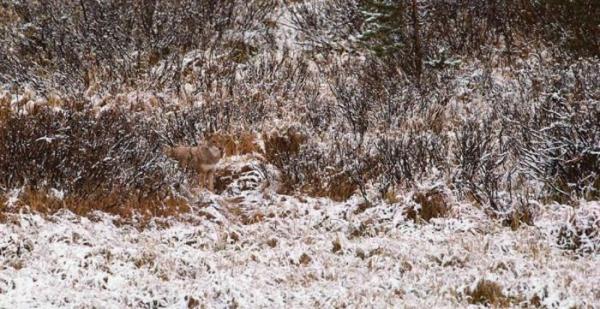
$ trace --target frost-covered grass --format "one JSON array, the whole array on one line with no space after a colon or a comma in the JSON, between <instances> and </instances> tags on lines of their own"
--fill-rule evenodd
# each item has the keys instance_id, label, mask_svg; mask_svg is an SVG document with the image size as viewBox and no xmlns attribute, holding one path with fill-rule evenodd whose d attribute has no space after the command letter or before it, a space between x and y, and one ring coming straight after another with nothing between
<instances>
[{"instance_id":1,"label":"frost-covered grass","mask_svg":"<svg viewBox=\"0 0 600 309\"><path fill-rule=\"evenodd\" d=\"M556 11L530 6L539 20L519 24L518 1L506 2L513 14L496 15L496 5L470 1L447 8L445 1L420 1L421 52L407 44L396 58L379 57L364 43L362 1L252 1L209 1L215 8L203 11L196 1L160 1L150 10L139 10L136 3L103 1L94 6L57 1L10 3L0 13L0 53L9 55L0 61L0 308L61 307L271 307L463 307L469 305L571 307L600 307L600 101L597 44L582 44L580 53L564 48L572 33L586 33L597 25L571 14L587 0ZM195 180L161 152L165 145L194 145L213 134L220 137L227 154L217 168L217 194L194 192ZM548 25L564 39L545 38L535 25ZM412 69L416 63L423 63L423 73ZM62 12L61 19L46 15L50 12ZM412 20L405 28L413 38Z\"/></svg>"},{"instance_id":2,"label":"frost-covered grass","mask_svg":"<svg viewBox=\"0 0 600 309\"><path fill-rule=\"evenodd\" d=\"M559 204L543 206L534 226L523 226L515 231L491 220L477 208L468 204L455 204L449 217L432 219L428 224L416 224L404 217L401 205L380 204L358 213L357 198L342 204L328 200L279 195L266 191L246 191L233 198L204 194L198 198L202 200L188 217L170 221L166 228L151 224L142 230L126 225L115 224L115 218L99 212L88 218L78 217L66 211L45 218L28 214L10 214L0 228L0 308L99 307L184 307L198 303L213 307L240 306L244 308L263 307L325 307L350 305L358 307L421 306L448 307L465 306L475 301L470 296L483 279L495 283L502 289L495 305L540 305L550 307L600 307L600 259L597 253L579 255L558 248L555 232L573 215L572 207ZM586 203L580 209L599 212L599 203ZM241 224L244 215L257 218L252 224ZM482 295L475 299L484 301L490 296Z\"/></svg>"}]
</instances>

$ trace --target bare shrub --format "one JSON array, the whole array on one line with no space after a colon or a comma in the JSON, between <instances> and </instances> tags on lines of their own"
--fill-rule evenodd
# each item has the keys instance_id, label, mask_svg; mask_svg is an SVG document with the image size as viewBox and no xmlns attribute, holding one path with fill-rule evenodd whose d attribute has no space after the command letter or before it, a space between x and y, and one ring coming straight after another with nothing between
<instances>
[{"instance_id":1,"label":"bare shrub","mask_svg":"<svg viewBox=\"0 0 600 309\"><path fill-rule=\"evenodd\" d=\"M490 126L491 119L484 119L480 121L475 121L471 120L464 123L456 132L456 147L454 148L455 156L459 168L453 177L453 182L458 188L460 192L467 193L479 203L489 205L494 212L503 211L506 205L501 201L500 192L503 184L502 179L504 175L501 168L506 158L507 154L503 146L502 132L497 132Z\"/></svg>"},{"instance_id":2,"label":"bare shrub","mask_svg":"<svg viewBox=\"0 0 600 309\"><path fill-rule=\"evenodd\" d=\"M184 210L176 189L183 180L180 175L174 175L166 167L168 163L159 150L163 142L152 121L148 118L116 109L97 115L90 109L78 110L74 107L66 110L56 111L46 109L34 114L10 114L6 120L0 123L0 187L6 189L26 187L25 194L21 197L23 203L35 211L52 212L64 206L78 213L86 213L95 209L131 216L130 212L161 214L173 213L174 208ZM50 198L48 194L52 190L63 192L64 198L59 200Z\"/></svg>"},{"instance_id":3,"label":"bare shrub","mask_svg":"<svg viewBox=\"0 0 600 309\"><path fill-rule=\"evenodd\" d=\"M193 48L208 49L218 47L238 54L239 48L227 45L226 30L251 31L265 22L274 7L275 1L226 1L204 0L199 3L195 1L146 1L131 3L119 1L82 1L75 3L54 1L42 1L14 2L6 5L11 15L11 24L1 25L2 41L0 49L0 82L31 83L40 89L48 87L67 93L81 94L96 77L103 82L98 84L103 90L114 91L125 85L143 85L157 89L181 87L181 56ZM151 70L162 61L162 70Z\"/></svg>"},{"instance_id":4,"label":"bare shrub","mask_svg":"<svg viewBox=\"0 0 600 309\"><path fill-rule=\"evenodd\" d=\"M222 126L221 110L212 105L208 106L184 108L185 109L174 109L166 112L166 115L160 115L156 120L159 126L161 132L164 132L163 138L166 143L177 144L196 145L200 142L200 138L214 132L216 128Z\"/></svg>"},{"instance_id":5,"label":"bare shrub","mask_svg":"<svg viewBox=\"0 0 600 309\"><path fill-rule=\"evenodd\" d=\"M337 106L337 110L344 118L346 123L350 128L352 133L357 136L361 145L365 134L373 121L371 119L372 116L370 112L373 106L373 101L367 92L368 87L359 86L360 75L358 75L361 71L356 72L352 71L348 75L340 74L336 75L330 87L332 90L336 99Z\"/></svg>"},{"instance_id":6,"label":"bare shrub","mask_svg":"<svg viewBox=\"0 0 600 309\"><path fill-rule=\"evenodd\" d=\"M545 191L550 200L567 201L579 197L594 199L600 197L600 105L594 98L598 93L591 84L598 79L598 62L581 62L565 69L556 68L552 74L539 77L547 86L546 93L540 93L529 112L513 116L513 123L517 123L523 135L518 141L521 158L520 162L525 173L541 181L546 185Z\"/></svg>"},{"instance_id":7,"label":"bare shrub","mask_svg":"<svg viewBox=\"0 0 600 309\"><path fill-rule=\"evenodd\" d=\"M359 1L354 1L335 0L331 1L310 3L293 3L288 6L290 13L292 24L296 30L301 33L300 39L302 43L310 47L316 51L337 51L348 49L349 37L357 32L361 24Z\"/></svg>"},{"instance_id":8,"label":"bare shrub","mask_svg":"<svg viewBox=\"0 0 600 309\"><path fill-rule=\"evenodd\" d=\"M293 130L288 130L285 135L273 134L265 138L266 157L268 161L278 167L282 172L283 192L291 193L297 190L315 196L326 196L338 201L345 200L353 194L357 187L349 171L345 170L340 160L345 155L335 150L329 150L319 147L314 141L307 141L306 137Z\"/></svg>"},{"instance_id":9,"label":"bare shrub","mask_svg":"<svg viewBox=\"0 0 600 309\"><path fill-rule=\"evenodd\" d=\"M593 254L598 254L600 251L600 207L595 204L586 204L580 206L580 208L575 210L573 214L567 222L563 223L556 229L555 233L557 244L561 249L573 251L580 255Z\"/></svg>"},{"instance_id":10,"label":"bare shrub","mask_svg":"<svg viewBox=\"0 0 600 309\"><path fill-rule=\"evenodd\" d=\"M542 44L548 46L556 46L574 55L591 57L598 54L600 46L595 38L598 34L596 18L600 10L593 0L579 0L566 3L562 1L501 1L497 0L485 1L383 1L369 0L365 1L329 1L318 5L300 4L290 4L294 25L302 34L306 44L318 53L324 50L350 50L362 52L371 52L387 63L397 66L420 82L421 76L427 74L425 64L432 64L428 70L447 67L463 56L476 56L480 59L490 60L495 56L501 56L511 62L519 52L527 49L527 45ZM500 46L503 53L496 53L494 49Z\"/></svg>"},{"instance_id":11,"label":"bare shrub","mask_svg":"<svg viewBox=\"0 0 600 309\"><path fill-rule=\"evenodd\" d=\"M600 31L597 26L597 17L600 13L600 7L595 4L593 0L578 0L567 2L556 0L542 2L528 1L528 6L521 13L521 17L526 24L528 22L537 24L542 33L543 38L563 47L569 52L579 56L591 56L600 54L600 43L595 39L598 35ZM522 29L524 30L531 29L531 27Z\"/></svg>"},{"instance_id":12,"label":"bare shrub","mask_svg":"<svg viewBox=\"0 0 600 309\"><path fill-rule=\"evenodd\" d=\"M266 154L267 159L281 170L284 187L282 192L302 192L313 196L328 197L340 201L345 200L355 193L358 188L366 196L365 184L372 177L370 171L374 164L374 157L368 156L366 152L342 137L326 147L318 141L307 139L305 135L301 137L293 131L288 130L285 136L274 134L265 138Z\"/></svg>"},{"instance_id":13,"label":"bare shrub","mask_svg":"<svg viewBox=\"0 0 600 309\"><path fill-rule=\"evenodd\" d=\"M280 167L285 165L285 161L299 153L301 145L305 142L306 138L302 133L293 128L289 128L282 134L276 131L262 136L265 143L265 154L268 161Z\"/></svg>"},{"instance_id":14,"label":"bare shrub","mask_svg":"<svg viewBox=\"0 0 600 309\"><path fill-rule=\"evenodd\" d=\"M150 164L161 160L155 151L159 146L159 139L150 130L150 126L138 117L129 118L125 112L114 110L103 114L98 118L89 110L84 111L68 110L56 112L48 110L32 115L13 115L1 124L0 138L2 173L0 178L7 187L16 187L28 184L34 187L52 187L82 193L92 192L98 190L108 190L114 187L123 187L135 189L158 190L163 184L158 180L165 177L158 164Z\"/></svg>"},{"instance_id":15,"label":"bare shrub","mask_svg":"<svg viewBox=\"0 0 600 309\"><path fill-rule=\"evenodd\" d=\"M380 192L383 196L391 186L400 186L407 187L415 184L415 182L423 179L426 175L430 175L435 170L444 170L448 163L446 153L448 145L448 140L444 135L440 135L430 132L411 131L393 134L383 135L376 140L375 145L377 152L379 171L379 181L381 185Z\"/></svg>"}]
</instances>

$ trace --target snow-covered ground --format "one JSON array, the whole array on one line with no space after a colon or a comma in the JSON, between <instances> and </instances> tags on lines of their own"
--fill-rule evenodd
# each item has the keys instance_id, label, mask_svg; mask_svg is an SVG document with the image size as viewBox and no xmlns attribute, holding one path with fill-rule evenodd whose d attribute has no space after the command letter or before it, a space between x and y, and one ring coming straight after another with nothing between
<instances>
[{"instance_id":1,"label":"snow-covered ground","mask_svg":"<svg viewBox=\"0 0 600 309\"><path fill-rule=\"evenodd\" d=\"M557 247L556 230L574 214L571 206L549 205L542 208L534 226L524 226L514 231L491 220L476 207L466 204L455 205L447 218L436 218L425 224L416 224L403 216L402 206L382 204L357 212L357 199L341 204L324 199L283 196L264 190L242 192L235 197L224 197L202 193L191 214L179 219L170 220L168 226L151 225L143 229L120 224L109 215L98 213L88 218L77 217L66 211L44 218L37 215L23 214L8 215L6 223L0 224L0 308L32 308L73 307L77 308L164 307L182 308L204 305L208 307L345 307L452 307L469 305L469 294L482 279L496 282L502 289L504 305L534 304L554 308L600 306L600 256L592 254L578 256ZM580 208L598 212L600 203L589 203Z\"/></svg>"},{"instance_id":2,"label":"snow-covered ground","mask_svg":"<svg viewBox=\"0 0 600 309\"><path fill-rule=\"evenodd\" d=\"M493 219L476 205L452 200L449 215L418 224L404 215L412 197L408 191L394 204L380 202L364 210L357 196L346 202L277 194L253 168L221 195L191 192L192 211L177 218L161 219L142 228L101 212L83 218L64 210L50 216L20 213L14 207L0 218L0 308L122 308L267 307L271 308L392 307L429 308L478 306L490 301L492 306L566 308L600 308L600 202L582 202L576 206L554 204L538 206L533 226L523 225L514 230ZM254 30L225 32L223 37L258 49L247 63L235 64L236 97L245 98L256 93L263 105L280 114L261 129L270 129L306 121L294 107L305 108L308 90L299 91L279 81L292 78L305 63L307 74L300 79L316 92L315 104L335 104L329 79L338 74L337 61L359 67L366 59L363 55L343 52L347 46L334 40L326 29L313 35L338 47L330 54L310 51L304 33L295 27L291 9L300 5L298 1L281 1L285 6L273 11L270 22L276 25L272 39ZM467 117L480 118L483 124L498 102L521 102L520 93L538 95L530 79L542 84L562 74L577 76L572 70L545 71L553 62L543 50L524 60L514 60L522 69L483 66L479 60L466 57L449 80L449 105L435 103L438 99L432 96L431 106L440 108L451 139L455 140L457 128ZM150 93L134 88L114 97L93 82L84 94L99 114L118 106L163 115L161 101L199 107L210 99L225 100L221 86L230 84L230 79L199 92L201 81L215 79L214 68L228 68L231 64L224 51L192 50L182 57L181 72L191 72L179 93ZM60 98L44 99L27 88L21 95L0 91L0 102L5 102L13 114L30 114L43 105L61 111L49 101L61 102ZM323 146L343 134L343 116L333 117L330 130L322 135ZM220 164L238 172L250 163L258 165L266 162L224 159ZM158 76L167 71L168 59L161 60L148 74ZM42 135L34 141L43 145L62 139L64 135ZM398 102L413 102L413 97L400 90ZM426 112L415 116L415 122L430 121ZM580 65L596 69L597 61L585 60ZM7 205L15 203L19 194L7 195ZM358 83L350 71L338 73ZM366 138L378 136L383 132L366 131ZM53 190L56 199L62 199L65 191ZM544 101L547 94L540 93L539 103ZM489 79L490 89L481 86ZM552 94L555 101L567 100ZM576 245L563 242L576 239ZM524 111L534 107L525 104Z\"/></svg>"}]
</instances>

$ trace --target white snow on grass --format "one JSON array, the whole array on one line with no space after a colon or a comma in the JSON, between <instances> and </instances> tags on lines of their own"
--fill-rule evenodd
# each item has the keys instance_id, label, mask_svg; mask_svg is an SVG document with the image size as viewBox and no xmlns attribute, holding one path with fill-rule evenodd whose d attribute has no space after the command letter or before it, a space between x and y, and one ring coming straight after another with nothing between
<instances>
[{"instance_id":1,"label":"white snow on grass","mask_svg":"<svg viewBox=\"0 0 600 309\"><path fill-rule=\"evenodd\" d=\"M488 219L479 209L467 204L455 205L451 217L434 219L426 224L415 224L402 216L402 206L381 204L356 214L356 201L337 203L324 199L297 198L266 192L246 191L235 199L206 194L188 218L172 219L169 227L150 226L142 230L126 225L115 225L113 216L97 213L91 219L78 217L66 211L47 218L29 214L8 215L7 223L0 224L0 308L102 307L163 307L184 308L197 302L212 307L336 307L349 305L357 307L383 307L414 306L452 307L469 305L469 292L483 279L498 283L511 306L535 302L548 307L600 307L600 259L597 254L577 255L557 247L554 230L565 222L564 214L572 207L559 205L544 208L535 226L526 226L514 231ZM580 209L599 209L598 203L589 203Z\"/></svg>"}]
</instances>

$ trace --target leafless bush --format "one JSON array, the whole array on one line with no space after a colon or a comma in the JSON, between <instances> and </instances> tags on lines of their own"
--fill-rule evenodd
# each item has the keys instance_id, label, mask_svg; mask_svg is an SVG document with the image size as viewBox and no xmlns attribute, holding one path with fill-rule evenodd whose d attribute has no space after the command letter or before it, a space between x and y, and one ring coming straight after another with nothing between
<instances>
[{"instance_id":1,"label":"leafless bush","mask_svg":"<svg viewBox=\"0 0 600 309\"><path fill-rule=\"evenodd\" d=\"M596 198L600 197L600 107L597 90L592 85L598 81L598 65L595 61L563 69L557 69L545 76L541 76L541 82L548 85L531 104L532 110L512 116L513 121L512 125L517 124L522 133L517 142L521 153L521 163L526 174L543 182L546 186L546 193L553 199L563 200L575 197Z\"/></svg>"},{"instance_id":2,"label":"leafless bush","mask_svg":"<svg viewBox=\"0 0 600 309\"><path fill-rule=\"evenodd\" d=\"M336 0L334 1L313 2L309 3L305 2L293 3L288 6L290 12L291 26L301 34L300 41L306 46L316 51L340 51L348 49L349 41L350 36L356 33L360 27L361 21L359 9L359 1L351 0L353 1Z\"/></svg>"},{"instance_id":3,"label":"leafless bush","mask_svg":"<svg viewBox=\"0 0 600 309\"><path fill-rule=\"evenodd\" d=\"M359 147L356 141L340 135L325 148L319 140L309 139L293 131L288 131L284 135L277 134L269 136L265 141L267 159L281 170L286 192L301 192L316 196L330 197L335 200L345 200L358 191L366 197L366 184L376 173L375 167L377 158L368 153L365 148Z\"/></svg>"},{"instance_id":4,"label":"leafless bush","mask_svg":"<svg viewBox=\"0 0 600 309\"><path fill-rule=\"evenodd\" d=\"M323 141L308 139L299 141L287 132L287 136L271 136L265 142L267 150L267 159L282 170L284 181L291 191L297 190L317 196L327 196L339 200L344 200L357 192L366 197L368 184L375 184L382 198L391 187L409 187L424 179L437 170L441 176L446 169L448 162L444 154L447 150L447 139L443 136L422 132L410 132L396 136L385 136L369 139L363 146L351 135L340 133L332 141L327 141L327 147L323 147Z\"/></svg>"},{"instance_id":5,"label":"leafless bush","mask_svg":"<svg viewBox=\"0 0 600 309\"><path fill-rule=\"evenodd\" d=\"M175 109L167 112L163 115L155 115L154 121L161 127L163 142L171 144L179 144L196 145L200 142L202 138L209 134L214 132L217 128L223 126L222 110L212 105L204 107L196 107L186 108L179 110Z\"/></svg>"},{"instance_id":6,"label":"leafless bush","mask_svg":"<svg viewBox=\"0 0 600 309\"><path fill-rule=\"evenodd\" d=\"M590 254L597 254L600 250L600 208L596 205L591 204L577 209L569 219L568 222L562 223L555 231L556 240L559 247L565 250L571 250L581 255Z\"/></svg>"},{"instance_id":7,"label":"leafless bush","mask_svg":"<svg viewBox=\"0 0 600 309\"><path fill-rule=\"evenodd\" d=\"M164 161L157 150L161 145L159 138L152 130L152 125L140 117L130 117L123 111L115 110L101 114L98 119L90 110L77 111L73 110L58 111L44 110L36 114L24 115L13 114L0 125L0 146L2 150L0 157L2 187L10 188L28 185L34 188L57 189L76 194L89 194L100 191L109 192L116 189L135 190L144 194L164 190L171 184L161 165Z\"/></svg>"},{"instance_id":8,"label":"leafless bush","mask_svg":"<svg viewBox=\"0 0 600 309\"><path fill-rule=\"evenodd\" d=\"M383 196L391 186L400 186L409 187L438 171L442 174L448 167L447 153L448 141L446 137L442 135L433 134L432 132L421 132L411 131L403 133L386 135L380 137L376 143L377 154L379 165L379 175L380 191Z\"/></svg>"},{"instance_id":9,"label":"leafless bush","mask_svg":"<svg viewBox=\"0 0 600 309\"><path fill-rule=\"evenodd\" d=\"M356 84L358 81L355 75L354 79L350 78L346 78L342 77L337 77L333 84L332 89L336 98L337 109L351 129L351 131L358 139L360 144L362 145L364 135L372 122L370 112L372 108L372 103L371 98L364 92L366 88L361 87Z\"/></svg>"},{"instance_id":10,"label":"leafless bush","mask_svg":"<svg viewBox=\"0 0 600 309\"><path fill-rule=\"evenodd\" d=\"M399 67L415 79L416 84L420 84L422 75L427 74L423 63L432 63L434 68L441 68L453 63L453 59L474 55L481 59L490 59L499 53L493 51L501 45L503 55L511 62L526 45L541 43L548 46L556 46L575 55L592 56L599 53L597 18L600 9L593 0L561 1L502 1L498 0L482 1L475 0L463 1L388 1L366 0L362 1L323 2L318 5L306 4L291 4L293 24L304 36L307 45L315 51L332 50L372 51L388 63Z\"/></svg>"},{"instance_id":11,"label":"leafless bush","mask_svg":"<svg viewBox=\"0 0 600 309\"><path fill-rule=\"evenodd\" d=\"M87 0L74 2L54 1L19 1L6 4L6 10L11 12L11 22L0 25L3 41L0 48L0 81L17 84L30 83L40 90L48 86L51 90L60 89L64 93L82 93L96 79L102 80L101 87L113 92L127 85L150 83L149 88L179 87L181 83L181 60L183 54L192 49L226 48L228 30L249 31L266 21L273 8L275 1L217 1L213 0L195 1L158 1L150 0L130 3L119 1L94 1ZM162 69L153 72L151 68L156 66L163 60Z\"/></svg>"},{"instance_id":12,"label":"leafless bush","mask_svg":"<svg viewBox=\"0 0 600 309\"><path fill-rule=\"evenodd\" d=\"M456 140L455 155L458 165L458 169L456 173L453 177L453 181L458 188L460 192L466 192L479 203L488 204L495 211L500 211L504 210L505 206L501 201L499 195L503 188L503 174L500 168L503 164L506 158L507 154L503 146L502 132L496 132L486 118L480 121L468 121L459 128L456 133Z\"/></svg>"},{"instance_id":13,"label":"leafless bush","mask_svg":"<svg viewBox=\"0 0 600 309\"><path fill-rule=\"evenodd\" d=\"M559 194L555 197L570 198L572 194L592 199L600 196L600 149L599 145L600 137L600 109L596 106L590 106L592 110L578 111L570 111L566 105L550 103L551 106L541 108L534 119L540 124L544 123L548 126L533 128L529 133L533 142L525 146L523 163L535 177L544 181L551 193ZM541 119L551 121L546 122Z\"/></svg>"},{"instance_id":14,"label":"leafless bush","mask_svg":"<svg viewBox=\"0 0 600 309\"><path fill-rule=\"evenodd\" d=\"M367 131L395 130L402 126L410 118L415 115L422 105L415 102L418 95L413 84L406 81L406 76L392 66L373 58L369 58L362 62L354 63L336 63L327 71L330 76L329 87L335 99L335 105L337 113L342 116L344 127L355 134L361 145L364 136Z\"/></svg>"},{"instance_id":15,"label":"leafless bush","mask_svg":"<svg viewBox=\"0 0 600 309\"><path fill-rule=\"evenodd\" d=\"M488 206L511 226L533 222L527 199L532 196L558 200L593 199L600 197L600 122L598 61L593 58L575 59L573 55L595 56L598 8L591 0L561 1L386 1L385 9L394 9L379 35L364 35L375 26L365 10L382 1L179 1L53 1L3 2L0 14L0 81L11 94L0 98L0 181L3 190L26 185L34 189L56 188L80 195L119 190L145 195L170 191L176 182L158 147L164 143L197 144L201 137L218 132L232 154L236 153L239 132L263 132L266 160L281 170L286 192L300 192L342 200L358 192L367 198L372 188L383 196L401 187L411 187L425 179L444 179L452 190ZM43 107L26 115L21 112L28 99L23 99L23 88L33 88L42 98L54 90L71 99L59 112ZM160 96L160 107L140 114L118 105L133 91ZM109 101L100 113L92 112L87 101ZM385 56L374 49L390 42L395 44ZM269 132L283 123L294 123L293 129ZM246 152L258 150L255 144L248 143ZM543 182L542 193L531 183Z\"/></svg>"},{"instance_id":16,"label":"leafless bush","mask_svg":"<svg viewBox=\"0 0 600 309\"><path fill-rule=\"evenodd\" d=\"M308 124L310 128L317 133L324 132L331 128L336 118L336 109L331 102L323 99L318 95L320 95L319 91L311 91L307 92L305 112L301 121Z\"/></svg>"}]
</instances>

